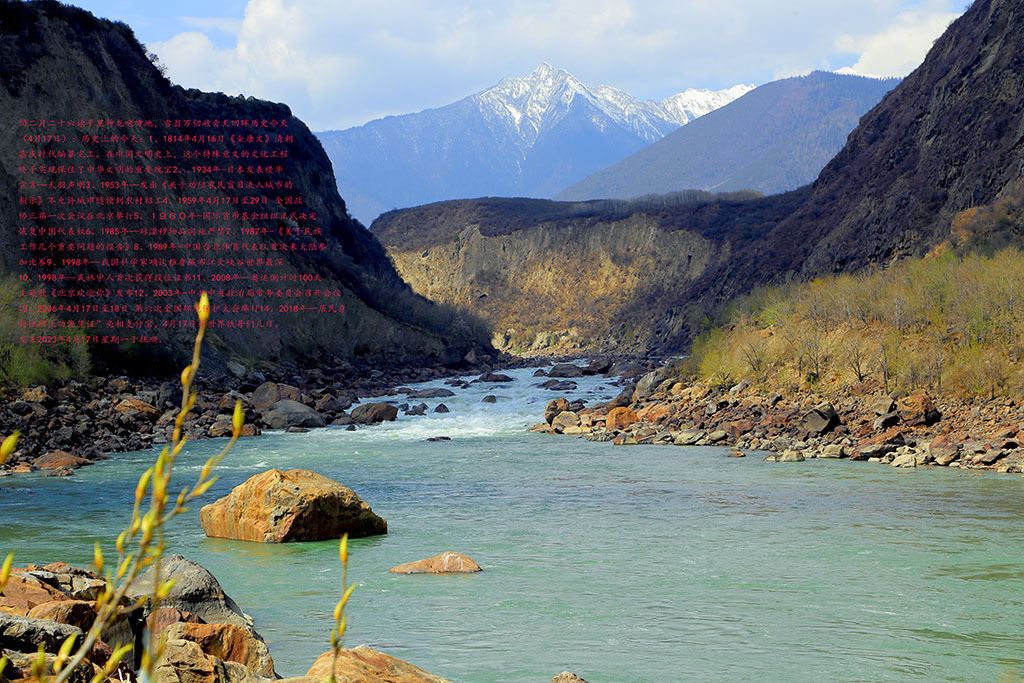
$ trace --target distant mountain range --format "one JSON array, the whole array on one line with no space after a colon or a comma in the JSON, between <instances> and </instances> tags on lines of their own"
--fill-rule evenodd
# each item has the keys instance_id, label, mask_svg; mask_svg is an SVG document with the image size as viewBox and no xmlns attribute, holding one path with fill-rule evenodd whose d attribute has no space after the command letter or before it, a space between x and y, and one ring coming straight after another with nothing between
<instances>
[{"instance_id":1,"label":"distant mountain range","mask_svg":"<svg viewBox=\"0 0 1024 683\"><path fill-rule=\"evenodd\" d=\"M618 162L557 194L555 199L580 200L603 198L630 198L693 189L721 192L751 189L770 194L788 191L813 181L825 165L841 148L861 117L899 83L899 79L880 79L818 71L806 76L789 78L767 83Z\"/></svg>"},{"instance_id":2,"label":"distant mountain range","mask_svg":"<svg viewBox=\"0 0 1024 683\"><path fill-rule=\"evenodd\" d=\"M719 91L689 89L659 102L639 100L626 92L607 86L587 87L568 72L543 63L526 78L506 78L491 88L441 108L380 119L342 131L326 131L317 134L332 161L339 188L353 216L367 224L381 212L445 199L487 196L521 196L548 197L596 171L622 159L697 118L724 105L752 90L752 85L738 85Z\"/></svg>"}]
</instances>

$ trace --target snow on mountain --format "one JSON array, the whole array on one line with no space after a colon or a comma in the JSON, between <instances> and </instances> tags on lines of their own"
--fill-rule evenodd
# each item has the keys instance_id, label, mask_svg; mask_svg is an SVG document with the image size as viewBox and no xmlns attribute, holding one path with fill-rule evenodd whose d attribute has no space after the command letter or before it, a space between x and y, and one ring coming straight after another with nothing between
<instances>
[{"instance_id":1,"label":"snow on mountain","mask_svg":"<svg viewBox=\"0 0 1024 683\"><path fill-rule=\"evenodd\" d=\"M382 118L348 130L317 133L334 166L338 187L352 214L366 224L382 211L448 199L487 196L549 197L564 188L664 137L688 122L743 95L754 86L738 85L722 91L687 90L659 102L639 99L611 86L589 87L564 70L543 63L526 77L503 79L493 87L443 107L412 114Z\"/></svg>"},{"instance_id":2,"label":"snow on mountain","mask_svg":"<svg viewBox=\"0 0 1024 683\"><path fill-rule=\"evenodd\" d=\"M525 78L505 78L495 86L473 96L484 115L493 114L506 119L519 134L524 148L528 148L542 131L558 123L578 100L585 102L615 123L650 142L656 141L676 128L743 95L753 89L754 85L737 85L721 91L689 89L658 102L650 100L642 101L619 89L605 85L589 88L567 71L543 63Z\"/></svg>"}]
</instances>

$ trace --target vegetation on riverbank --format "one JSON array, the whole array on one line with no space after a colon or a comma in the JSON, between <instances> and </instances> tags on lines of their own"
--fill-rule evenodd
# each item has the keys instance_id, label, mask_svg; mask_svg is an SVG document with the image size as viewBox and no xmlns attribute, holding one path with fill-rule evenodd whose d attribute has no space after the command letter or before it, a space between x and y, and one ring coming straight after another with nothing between
<instances>
[{"instance_id":1,"label":"vegetation on riverbank","mask_svg":"<svg viewBox=\"0 0 1024 683\"><path fill-rule=\"evenodd\" d=\"M89 353L85 343L21 343L21 337L54 337L85 334L77 328L56 327L56 319L45 310L49 304L46 297L20 298L25 285L12 276L0 279L0 383L16 386L27 386L50 383L56 380L82 379L88 375L91 366Z\"/></svg>"},{"instance_id":2,"label":"vegetation on riverbank","mask_svg":"<svg viewBox=\"0 0 1024 683\"><path fill-rule=\"evenodd\" d=\"M710 385L731 385L745 378L758 387L787 393L848 385L874 379L887 392L906 392L921 388L965 398L992 398L1018 392L1024 385L1024 373L1018 364L1024 351L1024 252L1011 247L990 255L976 253L960 257L948 250L920 259L905 261L883 270L819 277L809 282L763 288L732 303L719 322L694 341L688 370Z\"/></svg>"}]
</instances>

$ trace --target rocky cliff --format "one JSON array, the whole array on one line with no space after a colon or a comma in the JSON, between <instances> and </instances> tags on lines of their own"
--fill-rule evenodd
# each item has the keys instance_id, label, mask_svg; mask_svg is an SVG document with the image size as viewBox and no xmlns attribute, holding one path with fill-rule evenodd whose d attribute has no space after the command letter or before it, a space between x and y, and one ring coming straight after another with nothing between
<instances>
[{"instance_id":1,"label":"rocky cliff","mask_svg":"<svg viewBox=\"0 0 1024 683\"><path fill-rule=\"evenodd\" d=\"M674 199L577 203L522 199L487 199L445 202L381 215L371 228L390 252L400 273L420 295L471 309L493 323L496 347L516 353L583 353L591 351L641 352L651 348L667 348L670 341L681 338L701 313L685 297L708 274L728 267L734 244L720 240L722 230L737 235L755 235L796 207L803 195L795 192L769 199L743 197L715 198L705 192Z\"/></svg>"},{"instance_id":2,"label":"rocky cliff","mask_svg":"<svg viewBox=\"0 0 1024 683\"><path fill-rule=\"evenodd\" d=\"M1024 243L1024 55L1024 0L978 0L937 40L922 65L863 117L843 148L811 185L791 193L747 202L724 201L638 210L632 219L573 215L582 204L565 203L563 222L541 229L530 216L537 209L515 204L448 203L382 216L374 228L416 288L440 300L455 301L492 318L498 330L521 325L525 311L554 306L553 320L564 320L565 299L588 302L597 326L608 334L582 340L581 347L633 346L679 352L705 315L760 284L886 264L899 257L924 254L945 242L959 248ZM467 286L495 270L487 261L513 241L548 250L548 257L533 256L520 278L548 284L544 303L523 296L517 281L479 291L474 300ZM627 245L644 291L612 287L596 265L610 259L611 244ZM681 256L640 228L655 225L665 231L691 233L683 242L694 247ZM594 250L576 268L556 255L585 245ZM475 237L441 248L452 237L472 228L493 242L493 248ZM432 235L429 250L417 241L416 235ZM496 296L504 302L498 310L489 307ZM527 234L512 239L505 235L516 229ZM602 225L591 243L588 231ZM685 268L677 261L684 259L698 265ZM564 324L539 331L562 331Z\"/></svg>"},{"instance_id":3,"label":"rocky cliff","mask_svg":"<svg viewBox=\"0 0 1024 683\"><path fill-rule=\"evenodd\" d=\"M317 139L284 104L185 89L169 82L149 59L127 24L96 18L88 12L47 0L29 3L7 0L0 1L0 102L4 134L0 139L0 274L30 272L33 277L74 278L113 275L125 269L100 265L103 258L117 252L89 253L89 265L64 266L58 257L52 267L29 269L19 262L23 228L54 226L52 221L24 219L18 180L24 180L21 153L52 154L75 147L102 155L111 145L79 143L80 135L104 132L84 124L53 130L68 135L67 142L22 142L22 120L125 120L179 121L118 145L142 158L161 149L177 156L177 171L159 176L160 187L118 189L100 184L112 177L87 168L73 179L92 183L89 192L65 192L65 196L120 197L149 195L174 211L184 196L213 205L238 192L214 188L182 190L166 189L163 180L186 188L211 177L180 161L190 145L155 142L165 136L212 132L186 128L189 120L277 120L292 137L275 176L251 172L245 179L257 181L257 188L247 193L263 207L284 211L280 189L260 189L259 180L282 179L295 184L290 194L301 197L303 212L317 217L282 220L260 236L268 221L244 217L187 224L212 228L203 245L274 243L285 262L272 272L284 276L314 274L320 289L341 293L331 301L345 312L333 314L279 312L280 303L307 303L257 295L243 297L249 305L268 304L272 309L263 316L274 326L261 330L213 328L208 336L211 360L271 358L275 360L306 361L313 358L387 358L393 361L440 360L456 363L470 350L485 351L480 335L456 317L414 294L396 273L381 245L347 213L344 201L339 197L329 161ZM173 296L155 297L152 291L130 300L89 302L130 304L124 312L95 314L99 320L135 324L164 318L193 319L191 289L211 289L214 320L232 315L223 307L244 302L215 294L226 287L212 278L226 268L214 264L186 266L173 263L199 254L176 247L156 255L149 252L152 240L130 230L115 239L130 251L164 259L138 270L159 275L187 274L193 285L175 284ZM189 348L190 330L156 327L159 344L119 344L93 348L100 365L130 369L133 362L152 372L154 361L181 363L180 352ZM203 144L202 149L236 159L268 149L266 144L228 137ZM183 227L183 222L155 219L141 224L159 231ZM36 180L67 180L67 175L43 172ZM183 312L164 315L152 313L158 305ZM304 231L319 227L323 237L307 237ZM111 221L112 225L137 229L141 225ZM121 177L137 184L139 176Z\"/></svg>"}]
</instances>

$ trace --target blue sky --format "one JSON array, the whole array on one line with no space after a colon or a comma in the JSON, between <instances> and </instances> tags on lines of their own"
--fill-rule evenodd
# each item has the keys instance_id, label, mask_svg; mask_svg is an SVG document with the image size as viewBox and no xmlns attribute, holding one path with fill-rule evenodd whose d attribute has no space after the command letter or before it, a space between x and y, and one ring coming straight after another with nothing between
<instances>
[{"instance_id":1,"label":"blue sky","mask_svg":"<svg viewBox=\"0 0 1024 683\"><path fill-rule=\"evenodd\" d=\"M505 76L525 76L543 61L572 72L586 84L609 84L642 98L660 99L690 87L720 89L739 83L759 84L815 69L853 68L862 74L905 75L918 65L932 42L965 7L963 0L460 0L240 0L196 1L80 0L74 3L100 16L125 21L168 68L170 79L182 85L285 102L315 130L350 127L384 115L405 113L443 105L491 86Z\"/></svg>"}]
</instances>

